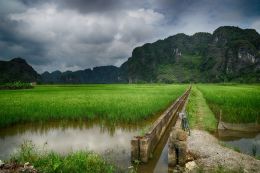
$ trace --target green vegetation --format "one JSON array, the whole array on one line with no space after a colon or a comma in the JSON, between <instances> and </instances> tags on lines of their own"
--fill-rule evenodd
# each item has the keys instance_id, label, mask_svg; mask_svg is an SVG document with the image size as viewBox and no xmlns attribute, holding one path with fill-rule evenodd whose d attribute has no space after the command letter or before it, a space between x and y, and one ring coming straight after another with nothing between
<instances>
[{"instance_id":1,"label":"green vegetation","mask_svg":"<svg viewBox=\"0 0 260 173\"><path fill-rule=\"evenodd\" d=\"M74 153L71 153L65 156L53 152L43 151L36 148L32 143L28 141L21 145L19 152L12 156L11 161L15 161L23 164L28 162L34 166L39 172L48 173L56 173L60 172L65 173L78 172L91 173L95 172L100 173L111 173L116 171L116 167L108 163L100 156L96 154L90 152L84 151L78 151Z\"/></svg>"},{"instance_id":2,"label":"green vegetation","mask_svg":"<svg viewBox=\"0 0 260 173\"><path fill-rule=\"evenodd\" d=\"M220 84L216 85L210 84L202 84L198 85L194 85L191 93L189 103L187 107L187 112L188 110L190 124L192 128L196 128L203 129L210 131L215 131L217 123L215 117L219 117L220 112L222 112L222 120L226 122L235 123L245 123L260 122L260 85L246 85L226 84L222 85Z\"/></svg>"},{"instance_id":3,"label":"green vegetation","mask_svg":"<svg viewBox=\"0 0 260 173\"><path fill-rule=\"evenodd\" d=\"M125 85L118 85L53 85L37 86L32 90L4 90L0 91L0 127L18 123L26 122L43 121L65 119L71 120L82 119L94 119L98 118L107 120L111 122L128 122L135 123L150 117L155 114L165 109L169 104L183 93L187 87L187 85L160 85L156 84L142 85Z\"/></svg>"},{"instance_id":4,"label":"green vegetation","mask_svg":"<svg viewBox=\"0 0 260 173\"><path fill-rule=\"evenodd\" d=\"M216 128L217 124L216 119L214 115L208 106L202 94L197 88L196 86L193 86L192 89L187 107L188 116L191 128L195 128L202 129L209 131L214 131Z\"/></svg>"},{"instance_id":5,"label":"green vegetation","mask_svg":"<svg viewBox=\"0 0 260 173\"><path fill-rule=\"evenodd\" d=\"M260 160L260 155L257 155L255 158L258 160Z\"/></svg>"},{"instance_id":6,"label":"green vegetation","mask_svg":"<svg viewBox=\"0 0 260 173\"><path fill-rule=\"evenodd\" d=\"M200 71L199 71L201 60L202 62L202 57L197 55L187 54L183 54L182 57L179 57L175 64L160 65L157 72L157 81L160 82L168 83L179 82L189 82L196 81L196 79L200 77Z\"/></svg>"},{"instance_id":7,"label":"green vegetation","mask_svg":"<svg viewBox=\"0 0 260 173\"><path fill-rule=\"evenodd\" d=\"M0 83L4 83L15 82L19 81L28 83L31 82L39 82L40 78L41 78L39 74L23 59L18 57L19 58L15 58L9 61L0 61Z\"/></svg>"},{"instance_id":8,"label":"green vegetation","mask_svg":"<svg viewBox=\"0 0 260 173\"><path fill-rule=\"evenodd\" d=\"M209 106L216 116L220 116L219 115L222 110L222 120L226 122L235 123L253 123L255 122L260 123L260 86L258 85L198 85L198 89L201 91Z\"/></svg>"},{"instance_id":9,"label":"green vegetation","mask_svg":"<svg viewBox=\"0 0 260 173\"><path fill-rule=\"evenodd\" d=\"M12 90L19 89L29 89L34 88L32 87L34 86L29 83L23 83L19 81L18 82L6 83L2 85L0 85L0 89L8 89Z\"/></svg>"},{"instance_id":10,"label":"green vegetation","mask_svg":"<svg viewBox=\"0 0 260 173\"><path fill-rule=\"evenodd\" d=\"M259 82L260 77L259 64L260 55L259 51L260 39L260 35L253 29L242 29L237 27L225 26L215 30L213 34L200 32L190 36L183 34L177 34L169 37L163 40L159 40L153 43L148 43L134 49L132 55L120 68L122 74L122 78L133 82L164 82L168 83L177 82L201 82L205 83L228 82L252 83Z\"/></svg>"}]
</instances>

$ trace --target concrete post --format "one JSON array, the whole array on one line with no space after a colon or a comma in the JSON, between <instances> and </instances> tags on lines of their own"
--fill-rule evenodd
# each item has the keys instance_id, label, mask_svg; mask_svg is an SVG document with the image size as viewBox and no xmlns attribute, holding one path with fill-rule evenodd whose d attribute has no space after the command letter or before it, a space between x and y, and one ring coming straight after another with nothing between
<instances>
[{"instance_id":1,"label":"concrete post","mask_svg":"<svg viewBox=\"0 0 260 173\"><path fill-rule=\"evenodd\" d=\"M168 145L168 166L171 167L175 167L177 164L177 156L175 147L173 143L171 142L169 142Z\"/></svg>"},{"instance_id":2,"label":"concrete post","mask_svg":"<svg viewBox=\"0 0 260 173\"><path fill-rule=\"evenodd\" d=\"M173 128L170 135L168 146L168 163L169 167L174 167L177 165L184 166L186 162L187 150L187 145L186 141L187 139L187 135L184 131L179 128Z\"/></svg>"},{"instance_id":3,"label":"concrete post","mask_svg":"<svg viewBox=\"0 0 260 173\"><path fill-rule=\"evenodd\" d=\"M150 150L150 143L149 138L144 137L140 139L140 161L144 163L147 163L149 158Z\"/></svg>"},{"instance_id":4,"label":"concrete post","mask_svg":"<svg viewBox=\"0 0 260 173\"><path fill-rule=\"evenodd\" d=\"M138 137L134 137L131 141L131 161L139 160L140 156L139 138Z\"/></svg>"}]
</instances>

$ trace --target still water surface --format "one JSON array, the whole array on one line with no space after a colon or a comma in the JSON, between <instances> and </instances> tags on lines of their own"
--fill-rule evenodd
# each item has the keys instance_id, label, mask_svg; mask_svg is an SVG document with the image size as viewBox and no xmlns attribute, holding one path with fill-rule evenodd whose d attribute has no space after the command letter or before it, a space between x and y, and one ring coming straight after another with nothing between
<instances>
[{"instance_id":1,"label":"still water surface","mask_svg":"<svg viewBox=\"0 0 260 173\"><path fill-rule=\"evenodd\" d=\"M15 152L24 141L29 140L39 148L44 148L49 150L53 150L62 154L65 154L72 151L82 150L86 150L93 151L108 157L126 167L130 166L130 141L132 137L138 134L142 130L140 126L114 126L100 123L88 122L67 122L63 123L57 122L50 122L52 123L38 124L30 124L20 125L8 128L1 129L0 134L0 159L7 159L11 154Z\"/></svg>"},{"instance_id":2,"label":"still water surface","mask_svg":"<svg viewBox=\"0 0 260 173\"><path fill-rule=\"evenodd\" d=\"M4 160L9 158L10 154L14 153L25 140L29 140L38 147L50 150L53 150L62 154L65 154L72 151L85 150L93 151L100 154L122 168L127 169L131 164L130 158L131 150L130 141L134 135L135 136L141 133L145 127L149 126L155 120L151 120L135 125L116 125L106 124L102 122L55 122L32 124L28 124L18 125L0 130L0 160ZM223 132L219 131L217 137L226 144L238 148L242 152L248 154L253 155L253 145L256 149L256 155L260 155L260 134L254 133L246 133L227 131ZM150 160L148 164L140 165L138 168L138 172L146 173L150 172L161 173L168 172L168 157L167 159L168 147L167 143L170 130L169 126L153 154L153 159ZM174 122L172 122L170 126L172 126Z\"/></svg>"},{"instance_id":3,"label":"still water surface","mask_svg":"<svg viewBox=\"0 0 260 173\"><path fill-rule=\"evenodd\" d=\"M16 152L20 145L25 141L30 141L38 147L36 148L52 150L64 154L68 153L72 151L83 150L93 151L100 154L122 168L127 169L131 164L131 149L130 140L135 136L141 133L143 129L150 125L155 120L151 119L143 122L142 124L134 125L114 125L97 122L53 122L33 124L28 124L18 125L7 128L1 129L0 134L0 160L8 159L12 153ZM137 172L157 172L159 173L168 172L168 160L167 155L168 149L167 140L168 142L169 129L162 139L153 155L153 159L148 162L150 164L140 165Z\"/></svg>"},{"instance_id":4,"label":"still water surface","mask_svg":"<svg viewBox=\"0 0 260 173\"><path fill-rule=\"evenodd\" d=\"M229 130L219 130L217 135L218 139L225 143L226 145L236 149L243 153L248 154L252 156L260 156L260 133L256 132L241 132Z\"/></svg>"},{"instance_id":5,"label":"still water surface","mask_svg":"<svg viewBox=\"0 0 260 173\"><path fill-rule=\"evenodd\" d=\"M20 145L25 141L31 141L39 148L51 150L64 154L72 151L83 150L93 151L100 154L122 168L127 169L131 164L131 152L130 140L135 136L141 133L145 127L149 126L154 120L150 120L137 125L113 125L100 122L55 122L32 124L28 124L18 125L2 129L0 132L0 160L8 159L12 153L16 152ZM167 147L166 143L169 136L165 135L163 143L159 144L158 150L154 154L154 158L150 164L138 166L138 172L167 172L168 168L167 153Z\"/></svg>"}]
</instances>

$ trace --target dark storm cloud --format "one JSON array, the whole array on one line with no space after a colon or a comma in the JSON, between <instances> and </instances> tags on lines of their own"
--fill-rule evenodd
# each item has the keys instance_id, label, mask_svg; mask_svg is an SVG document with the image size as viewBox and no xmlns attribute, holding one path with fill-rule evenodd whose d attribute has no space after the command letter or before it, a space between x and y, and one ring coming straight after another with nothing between
<instances>
[{"instance_id":1,"label":"dark storm cloud","mask_svg":"<svg viewBox=\"0 0 260 173\"><path fill-rule=\"evenodd\" d=\"M22 55L26 57L29 62L35 64L45 64L51 61L48 57L44 58L41 57L45 55L45 46L40 43L41 42L36 42L32 40L29 39L31 38L24 37L20 35L17 29L26 29L26 25L25 24L21 22L8 20L6 17L2 17L1 19L0 17L0 48L1 56L4 57L17 57Z\"/></svg>"},{"instance_id":2,"label":"dark storm cloud","mask_svg":"<svg viewBox=\"0 0 260 173\"><path fill-rule=\"evenodd\" d=\"M175 20L181 19L183 15L186 15L201 14L210 16L213 20L222 18L223 20L223 16L229 18L229 17L234 18L237 14L237 16L242 17L249 19L249 17L256 17L258 18L260 14L260 1L258 0L202 0L181 0L183 1L177 0L159 0L161 1L154 0L153 4L153 8L161 12L168 17L170 21L175 22L177 21ZM243 23L243 21L240 22Z\"/></svg>"},{"instance_id":3,"label":"dark storm cloud","mask_svg":"<svg viewBox=\"0 0 260 173\"><path fill-rule=\"evenodd\" d=\"M77 9L78 10L81 12L87 12L85 13L92 12L98 12L109 11L117 9L123 7L124 5L123 1L119 0L97 0L93 1L75 0L74 1L68 0L58 0L61 7Z\"/></svg>"},{"instance_id":4,"label":"dark storm cloud","mask_svg":"<svg viewBox=\"0 0 260 173\"><path fill-rule=\"evenodd\" d=\"M25 5L32 6L36 6L40 4L49 3L53 3L57 4L60 9L73 9L83 13L97 12L99 13L118 10L128 9L137 7L144 8L148 8L150 4L146 1L134 0L129 1L123 0L44 0L46 1L38 0L22 0L22 1Z\"/></svg>"},{"instance_id":5,"label":"dark storm cloud","mask_svg":"<svg viewBox=\"0 0 260 173\"><path fill-rule=\"evenodd\" d=\"M82 12L101 11L111 10L121 6L123 1L119 0L44 0L46 1L38 0L22 0L23 3L28 6L35 6L46 3L54 3L58 5L59 7L64 8L70 8L78 10Z\"/></svg>"},{"instance_id":6,"label":"dark storm cloud","mask_svg":"<svg viewBox=\"0 0 260 173\"><path fill-rule=\"evenodd\" d=\"M259 0L255 0L247 1L245 0L241 2L242 12L245 15L249 17L253 16L254 17L259 17L260 15L260 2Z\"/></svg>"},{"instance_id":7,"label":"dark storm cloud","mask_svg":"<svg viewBox=\"0 0 260 173\"><path fill-rule=\"evenodd\" d=\"M133 0L129 1L123 0L31 0L0 0L0 59L8 59L12 57L19 56L26 58L38 71L42 72L48 70L52 71L57 69L64 70L72 70L88 68L100 65L119 65L129 57L133 48L147 42L151 42L164 37L181 32L188 34L192 34L199 31L211 32L218 27L222 25L233 25L243 27L254 27L259 33L260 27L260 1L256 0L164 0Z\"/></svg>"}]
</instances>

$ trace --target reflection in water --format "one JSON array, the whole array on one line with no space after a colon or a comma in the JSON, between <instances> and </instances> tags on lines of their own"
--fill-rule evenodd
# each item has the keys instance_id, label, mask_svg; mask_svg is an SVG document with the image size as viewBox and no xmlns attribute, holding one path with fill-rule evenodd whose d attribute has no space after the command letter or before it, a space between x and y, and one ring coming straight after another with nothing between
<instances>
[{"instance_id":1,"label":"reflection in water","mask_svg":"<svg viewBox=\"0 0 260 173\"><path fill-rule=\"evenodd\" d=\"M168 139L172 128L176 122L177 118L178 117L174 117L167 128L165 132L161 138L153 153L152 158L153 159L150 159L148 163L140 165L138 168L138 172L143 173L152 173L150 172L159 173L167 173L168 171Z\"/></svg>"},{"instance_id":2,"label":"reflection in water","mask_svg":"<svg viewBox=\"0 0 260 173\"><path fill-rule=\"evenodd\" d=\"M81 150L85 150L85 149L99 153L111 159L115 162L120 163L120 165L126 167L130 166L130 141L132 137L140 132L142 125L131 126L127 125L116 126L103 123L91 122L52 122L44 124L32 124L20 125L0 130L0 159L7 159L10 155L16 151L20 144L21 144L26 140L30 140L37 146L41 148L43 147L50 150L53 150L60 153L65 154L72 151ZM46 143L48 145L43 145Z\"/></svg>"},{"instance_id":3,"label":"reflection in water","mask_svg":"<svg viewBox=\"0 0 260 173\"><path fill-rule=\"evenodd\" d=\"M71 121L30 124L19 125L7 128L1 129L0 134L0 160L7 159L11 153L15 152L21 143L22 144L26 140L30 140L39 147L43 147L64 154L73 151L87 149L101 154L121 167L126 168L131 165L130 160L130 150L131 152L130 140L141 132L143 127L149 126L154 120L148 120L135 125L122 125L108 124L102 121L93 121L89 122L83 121ZM217 135L219 139L227 144L240 149L241 152L253 155L253 148L255 145L256 151L256 155L260 155L260 133L246 133L230 131L224 131L219 131ZM160 141L153 154L153 158L146 164L140 165L138 168L138 172L146 173L155 172L168 172L168 147L167 143L170 129L176 121L173 120Z\"/></svg>"},{"instance_id":4,"label":"reflection in water","mask_svg":"<svg viewBox=\"0 0 260 173\"><path fill-rule=\"evenodd\" d=\"M163 173L161 172L167 173L168 171L168 139L167 142L164 147L159 159L156 164L156 166L154 170L154 173Z\"/></svg>"},{"instance_id":5,"label":"reflection in water","mask_svg":"<svg viewBox=\"0 0 260 173\"><path fill-rule=\"evenodd\" d=\"M143 128L149 126L154 120L153 118L136 124L128 124L108 124L104 121L68 121L56 122L23 124L1 129L0 134L0 160L8 159L10 154L14 153L25 140L31 140L37 147L55 151L64 154L72 151L81 150L87 150L96 152L100 154L122 168L126 169L131 165L130 156L131 147L130 140L141 132ZM168 172L168 147L167 143L170 131L170 127L172 127L176 120L173 120L163 136L154 153L153 154L153 159L150 160L148 164L141 165L138 170L138 172L146 173L155 172Z\"/></svg>"},{"instance_id":6,"label":"reflection in water","mask_svg":"<svg viewBox=\"0 0 260 173\"><path fill-rule=\"evenodd\" d=\"M218 138L222 141L229 146L235 147L235 148L240 150L243 153L251 155L255 155L260 156L260 133L246 132L242 132L227 130L219 130L218 133Z\"/></svg>"}]
</instances>

